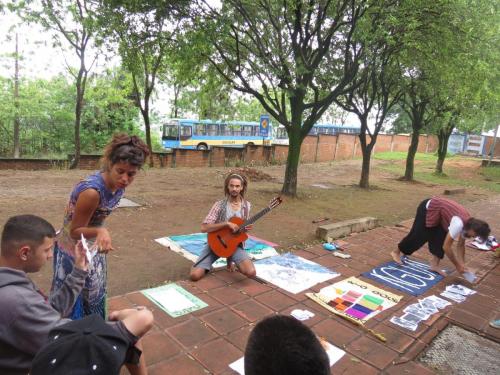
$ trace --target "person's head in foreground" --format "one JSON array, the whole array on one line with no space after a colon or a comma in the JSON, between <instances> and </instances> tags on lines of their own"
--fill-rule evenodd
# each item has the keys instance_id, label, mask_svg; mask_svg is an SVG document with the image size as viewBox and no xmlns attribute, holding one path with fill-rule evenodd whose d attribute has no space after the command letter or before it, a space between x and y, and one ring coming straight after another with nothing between
<instances>
[{"instance_id":1,"label":"person's head in foreground","mask_svg":"<svg viewBox=\"0 0 500 375\"><path fill-rule=\"evenodd\" d=\"M249 336L244 357L245 375L307 375L312 374L317 375L330 374L329 359L325 350L315 334L305 325L291 316L277 315L265 318L257 324Z\"/></svg>"},{"instance_id":2,"label":"person's head in foreground","mask_svg":"<svg viewBox=\"0 0 500 375\"><path fill-rule=\"evenodd\" d=\"M3 228L0 245L1 249L1 257L3 266L21 270L27 273L34 273L39 271L47 261L51 259L53 255L52 250L56 233L52 225L44 219L34 215L18 215L8 219Z\"/></svg>"},{"instance_id":3,"label":"person's head in foreground","mask_svg":"<svg viewBox=\"0 0 500 375\"><path fill-rule=\"evenodd\" d=\"M138 363L141 352L133 346L99 316L94 314L79 320L75 320L57 327L50 331L48 343L38 352L32 363L31 375L85 375L89 374L98 375L118 375L122 366L126 363Z\"/></svg>"}]
</instances>

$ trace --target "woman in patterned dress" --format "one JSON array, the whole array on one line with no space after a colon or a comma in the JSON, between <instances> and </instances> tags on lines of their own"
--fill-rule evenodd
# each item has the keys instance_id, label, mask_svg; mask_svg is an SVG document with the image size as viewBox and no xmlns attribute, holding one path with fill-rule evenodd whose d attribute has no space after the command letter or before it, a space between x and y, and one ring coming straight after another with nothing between
<instances>
[{"instance_id":1,"label":"woman in patterned dress","mask_svg":"<svg viewBox=\"0 0 500 375\"><path fill-rule=\"evenodd\" d=\"M103 225L105 220L117 206L124 193L126 187L130 185L149 154L146 144L138 137L125 134L116 134L105 148L101 163L103 168L76 184L71 193L64 215L63 228L59 231L54 248L54 272L52 286L52 290L58 290L63 284L64 280L73 268L75 243L83 236L89 241L89 247L94 245L98 251L92 259L84 288L73 309L70 318L78 319L91 314L97 314L106 319L106 299L107 267L106 254L113 249L111 236L108 231Z\"/></svg>"}]
</instances>

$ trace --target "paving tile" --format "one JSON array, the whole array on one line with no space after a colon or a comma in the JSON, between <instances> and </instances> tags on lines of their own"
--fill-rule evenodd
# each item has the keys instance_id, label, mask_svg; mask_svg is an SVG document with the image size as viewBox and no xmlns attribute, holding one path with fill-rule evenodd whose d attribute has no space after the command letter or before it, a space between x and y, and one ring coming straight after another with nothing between
<instances>
[{"instance_id":1,"label":"paving tile","mask_svg":"<svg viewBox=\"0 0 500 375\"><path fill-rule=\"evenodd\" d=\"M108 309L110 312L113 311L125 309L134 307L132 303L124 296L117 296L119 297L114 297L107 300Z\"/></svg>"},{"instance_id":2,"label":"paving tile","mask_svg":"<svg viewBox=\"0 0 500 375\"><path fill-rule=\"evenodd\" d=\"M255 297L256 300L266 305L275 311L280 311L296 303L296 300L284 294L278 290L271 290L271 291L261 294Z\"/></svg>"},{"instance_id":3,"label":"paving tile","mask_svg":"<svg viewBox=\"0 0 500 375\"><path fill-rule=\"evenodd\" d=\"M389 375L402 375L406 374L413 375L430 375L435 374L435 372L421 364L412 361L403 364L393 365L386 369L385 373Z\"/></svg>"},{"instance_id":4,"label":"paving tile","mask_svg":"<svg viewBox=\"0 0 500 375\"><path fill-rule=\"evenodd\" d=\"M251 296L255 296L271 290L272 287L262 282L260 282L254 279L247 278L231 285L231 287L247 295Z\"/></svg>"},{"instance_id":5,"label":"paving tile","mask_svg":"<svg viewBox=\"0 0 500 375\"><path fill-rule=\"evenodd\" d=\"M218 301L212 297L206 292L199 295L198 296L201 300L205 302L208 306L199 310L193 312L192 315L197 316L203 315L209 313L209 312L217 310L223 307L223 305Z\"/></svg>"},{"instance_id":6,"label":"paving tile","mask_svg":"<svg viewBox=\"0 0 500 375\"><path fill-rule=\"evenodd\" d=\"M154 316L154 324L158 326L163 329L167 328L180 323L189 319L190 319L190 314L174 318L169 315L164 311L157 306L150 309Z\"/></svg>"},{"instance_id":7,"label":"paving tile","mask_svg":"<svg viewBox=\"0 0 500 375\"><path fill-rule=\"evenodd\" d=\"M398 356L397 352L366 336L362 336L349 344L346 348L349 352L370 364L380 369L384 369L386 367Z\"/></svg>"},{"instance_id":8,"label":"paving tile","mask_svg":"<svg viewBox=\"0 0 500 375\"><path fill-rule=\"evenodd\" d=\"M141 339L144 350L143 350L146 362L148 366L169 358L177 354L181 351L180 347L171 339L163 333L159 332L148 335Z\"/></svg>"},{"instance_id":9,"label":"paving tile","mask_svg":"<svg viewBox=\"0 0 500 375\"><path fill-rule=\"evenodd\" d=\"M360 335L360 331L350 328L339 322L334 318L330 318L320 322L312 327L313 330L318 336L323 337L329 342L341 348L345 345L353 341Z\"/></svg>"},{"instance_id":10,"label":"paving tile","mask_svg":"<svg viewBox=\"0 0 500 375\"><path fill-rule=\"evenodd\" d=\"M315 262L323 266L336 271L336 267L340 265L341 265L340 258L333 256L333 254L329 253L327 254L319 257L313 260Z\"/></svg>"},{"instance_id":11,"label":"paving tile","mask_svg":"<svg viewBox=\"0 0 500 375\"><path fill-rule=\"evenodd\" d=\"M331 367L331 374L334 375L340 374L353 375L353 374L366 375L378 374L380 372L376 368L347 353L340 360Z\"/></svg>"},{"instance_id":12,"label":"paving tile","mask_svg":"<svg viewBox=\"0 0 500 375\"><path fill-rule=\"evenodd\" d=\"M157 306L151 300L146 297L140 292L134 292L132 293L126 294L125 297L133 304L138 306L155 307Z\"/></svg>"},{"instance_id":13,"label":"paving tile","mask_svg":"<svg viewBox=\"0 0 500 375\"><path fill-rule=\"evenodd\" d=\"M416 340L412 337L402 333L399 331L382 323L375 326L373 330L377 333L383 334L387 341L383 344L398 352L402 353Z\"/></svg>"},{"instance_id":14,"label":"paving tile","mask_svg":"<svg viewBox=\"0 0 500 375\"><path fill-rule=\"evenodd\" d=\"M201 290L206 291L217 288L227 285L227 283L223 280L222 279L217 277L213 274L209 274L205 276L205 277L198 281L194 282L192 282L195 286Z\"/></svg>"},{"instance_id":15,"label":"paving tile","mask_svg":"<svg viewBox=\"0 0 500 375\"><path fill-rule=\"evenodd\" d=\"M475 330L479 330L486 324L486 319L470 313L470 312L462 310L458 308L454 308L448 315L449 319L459 325Z\"/></svg>"},{"instance_id":16,"label":"paving tile","mask_svg":"<svg viewBox=\"0 0 500 375\"><path fill-rule=\"evenodd\" d=\"M221 269L214 272L213 275L228 284L231 284L242 280L247 278L246 276L237 271L233 272L230 272L225 269Z\"/></svg>"},{"instance_id":17,"label":"paving tile","mask_svg":"<svg viewBox=\"0 0 500 375\"><path fill-rule=\"evenodd\" d=\"M295 255L301 257L305 259L309 259L314 261L315 260L313 259L318 257L318 255L308 251L304 250L297 250L293 251L294 256Z\"/></svg>"},{"instance_id":18,"label":"paving tile","mask_svg":"<svg viewBox=\"0 0 500 375\"><path fill-rule=\"evenodd\" d=\"M204 315L200 317L203 321L220 335L224 335L235 330L240 328L248 324L248 322L236 313L232 311L228 308L224 308Z\"/></svg>"},{"instance_id":19,"label":"paving tile","mask_svg":"<svg viewBox=\"0 0 500 375\"><path fill-rule=\"evenodd\" d=\"M191 351L191 355L195 358L212 373L217 374L228 371L228 365L243 356L243 352L227 341L221 338L219 338Z\"/></svg>"},{"instance_id":20,"label":"paving tile","mask_svg":"<svg viewBox=\"0 0 500 375\"><path fill-rule=\"evenodd\" d=\"M400 364L405 363L414 359L423 352L427 346L427 344L422 341L417 339L418 340L415 340L413 344L409 347L404 355L400 357L396 360L395 359L394 364Z\"/></svg>"},{"instance_id":21,"label":"paving tile","mask_svg":"<svg viewBox=\"0 0 500 375\"><path fill-rule=\"evenodd\" d=\"M226 339L243 352L244 352L250 333L253 330L254 326L252 323L251 325L245 326L237 330L232 332L226 336Z\"/></svg>"},{"instance_id":22,"label":"paving tile","mask_svg":"<svg viewBox=\"0 0 500 375\"><path fill-rule=\"evenodd\" d=\"M148 375L165 375L169 374L182 375L207 375L207 371L194 359L186 354L183 354L176 357L166 361L163 361L155 365L148 368Z\"/></svg>"},{"instance_id":23,"label":"paving tile","mask_svg":"<svg viewBox=\"0 0 500 375\"><path fill-rule=\"evenodd\" d=\"M329 253L329 251L324 249L323 246L324 245L315 245L317 246L308 247L307 249L303 249L309 252L318 255L316 256L321 256Z\"/></svg>"},{"instance_id":24,"label":"paving tile","mask_svg":"<svg viewBox=\"0 0 500 375\"><path fill-rule=\"evenodd\" d=\"M217 335L212 329L208 327L202 322L196 318L192 318L192 319L174 326L167 329L168 334L184 346L184 347L189 348L196 345L199 345L207 341L216 337Z\"/></svg>"},{"instance_id":25,"label":"paving tile","mask_svg":"<svg viewBox=\"0 0 500 375\"><path fill-rule=\"evenodd\" d=\"M267 307L252 299L247 300L237 304L231 307L236 313L250 322L255 322L262 319L266 316L273 314L273 311Z\"/></svg>"},{"instance_id":26,"label":"paving tile","mask_svg":"<svg viewBox=\"0 0 500 375\"><path fill-rule=\"evenodd\" d=\"M232 288L227 286L220 288L211 290L207 293L222 304L229 305L237 303L247 299L247 296Z\"/></svg>"}]
</instances>

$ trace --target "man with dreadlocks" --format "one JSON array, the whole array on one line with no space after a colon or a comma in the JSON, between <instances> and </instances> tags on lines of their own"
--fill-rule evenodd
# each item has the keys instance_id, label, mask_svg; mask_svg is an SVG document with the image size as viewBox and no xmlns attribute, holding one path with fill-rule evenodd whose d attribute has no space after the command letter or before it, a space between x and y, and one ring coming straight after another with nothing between
<instances>
[{"instance_id":1,"label":"man with dreadlocks","mask_svg":"<svg viewBox=\"0 0 500 375\"><path fill-rule=\"evenodd\" d=\"M235 173L231 173L225 178L224 187L225 198L215 203L204 220L201 226L201 231L205 233L219 230L225 227L229 227L234 231L238 231L238 226L228 220L236 216L244 220L248 219L251 206L249 202L244 198L247 188L247 180L245 177ZM211 269L213 264L219 257L211 250L207 244L192 268L190 274L191 280L196 281L205 276ZM240 272L249 277L255 277L256 273L255 268L250 258L241 245L232 256L227 259L227 266L230 271L234 271L235 263ZM252 229L249 225L246 230Z\"/></svg>"}]
</instances>

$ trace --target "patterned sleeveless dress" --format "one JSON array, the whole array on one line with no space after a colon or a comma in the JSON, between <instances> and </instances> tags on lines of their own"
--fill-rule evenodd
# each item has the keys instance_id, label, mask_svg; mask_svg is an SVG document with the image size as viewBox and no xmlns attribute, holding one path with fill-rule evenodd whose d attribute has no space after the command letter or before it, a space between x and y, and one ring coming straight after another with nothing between
<instances>
[{"instance_id":1,"label":"patterned sleeveless dress","mask_svg":"<svg viewBox=\"0 0 500 375\"><path fill-rule=\"evenodd\" d=\"M54 249L52 291L60 289L66 277L72 270L74 262L74 248L77 241L70 237L70 228L79 194L88 189L94 189L99 193L100 201L89 222L88 227L101 227L105 220L117 206L124 193L124 189L119 189L113 193L107 188L100 172L96 172L78 183L71 192L69 201L66 207L63 223L63 227L58 233ZM76 302L70 317L72 319L79 319L90 314L97 314L106 319L107 312L106 307L107 265L106 255L98 253L93 257L92 263L89 267L89 273L82 291ZM89 238L89 247L93 244L96 238Z\"/></svg>"}]
</instances>

